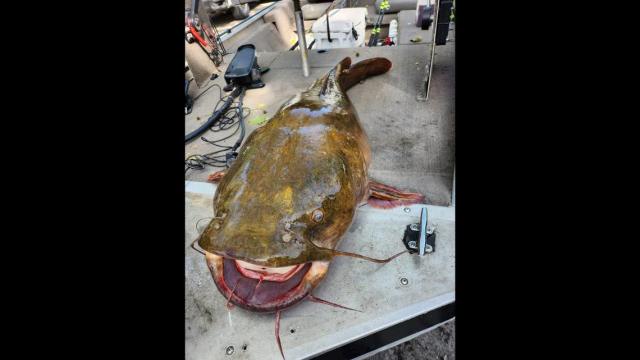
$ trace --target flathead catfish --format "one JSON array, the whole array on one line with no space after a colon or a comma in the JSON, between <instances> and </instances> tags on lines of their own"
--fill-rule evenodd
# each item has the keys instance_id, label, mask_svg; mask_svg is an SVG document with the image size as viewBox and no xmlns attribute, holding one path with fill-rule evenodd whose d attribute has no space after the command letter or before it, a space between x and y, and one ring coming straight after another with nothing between
<instances>
[{"instance_id":1,"label":"flathead catfish","mask_svg":"<svg viewBox=\"0 0 640 360\"><path fill-rule=\"evenodd\" d=\"M305 91L283 104L272 119L249 136L239 152L237 159L221 178L214 199L215 216L197 240L199 247L203 250L216 286L229 302L250 311L276 312L276 338L281 351L278 331L280 312L304 299L340 306L312 296L311 292L326 275L333 256L349 256L384 263L403 253L381 260L336 250L340 240L352 223L356 209L365 203L383 208L424 202L422 194L404 192L370 180L366 174L371 161L371 152L367 137L345 91L370 76L385 74L391 67L391 62L384 58L367 59L351 66L351 59L347 57Z\"/></svg>"}]
</instances>

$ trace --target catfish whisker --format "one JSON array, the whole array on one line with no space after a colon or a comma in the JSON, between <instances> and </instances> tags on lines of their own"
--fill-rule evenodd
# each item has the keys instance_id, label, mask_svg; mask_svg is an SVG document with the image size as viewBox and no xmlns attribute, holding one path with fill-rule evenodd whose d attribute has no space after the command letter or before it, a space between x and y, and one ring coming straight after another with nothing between
<instances>
[{"instance_id":1,"label":"catfish whisker","mask_svg":"<svg viewBox=\"0 0 640 360\"><path fill-rule=\"evenodd\" d=\"M408 250L405 250L390 257L386 259L377 259L366 256L359 254L347 252L337 251L339 250L333 250L333 254L336 256L344 256L353 257L373 262L378 263L387 263L399 256L403 254L408 252Z\"/></svg>"},{"instance_id":2,"label":"catfish whisker","mask_svg":"<svg viewBox=\"0 0 640 360\"><path fill-rule=\"evenodd\" d=\"M284 360L285 358L282 347L280 339L279 328L280 330L280 314L281 314L280 310L276 310L276 314L275 332L277 344L279 348L281 355L283 359Z\"/></svg>"},{"instance_id":3,"label":"catfish whisker","mask_svg":"<svg viewBox=\"0 0 640 360\"><path fill-rule=\"evenodd\" d=\"M336 307L344 309L349 310L360 312L362 312L363 311L351 308L341 305L331 302L318 298L310 294L309 293L308 297L310 301L319 303Z\"/></svg>"},{"instance_id":4,"label":"catfish whisker","mask_svg":"<svg viewBox=\"0 0 640 360\"><path fill-rule=\"evenodd\" d=\"M231 299L233 295L236 290L239 283L241 279L240 277L236 282L232 291L230 295L229 296L228 300L226 304L227 309L232 309L233 305L231 303Z\"/></svg>"},{"instance_id":5,"label":"catfish whisker","mask_svg":"<svg viewBox=\"0 0 640 360\"><path fill-rule=\"evenodd\" d=\"M198 249L194 246L195 244L199 239L200 238L196 238L191 244L191 248L200 253L201 253L201 254L206 256L205 252L202 251Z\"/></svg>"},{"instance_id":6,"label":"catfish whisker","mask_svg":"<svg viewBox=\"0 0 640 360\"><path fill-rule=\"evenodd\" d=\"M202 220L209 219L215 219L215 216L214 218L208 217L204 218L202 218L197 221L195 225L196 230L198 233L202 233L202 232L198 227L198 226Z\"/></svg>"}]
</instances>

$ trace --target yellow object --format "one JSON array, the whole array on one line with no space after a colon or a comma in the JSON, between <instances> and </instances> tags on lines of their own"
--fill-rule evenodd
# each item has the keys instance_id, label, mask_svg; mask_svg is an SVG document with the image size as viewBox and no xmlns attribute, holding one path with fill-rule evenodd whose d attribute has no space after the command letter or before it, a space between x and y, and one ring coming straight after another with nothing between
<instances>
[{"instance_id":1,"label":"yellow object","mask_svg":"<svg viewBox=\"0 0 640 360\"><path fill-rule=\"evenodd\" d=\"M261 125L265 123L268 120L266 116L262 115L259 115L249 120L249 124L254 125Z\"/></svg>"}]
</instances>

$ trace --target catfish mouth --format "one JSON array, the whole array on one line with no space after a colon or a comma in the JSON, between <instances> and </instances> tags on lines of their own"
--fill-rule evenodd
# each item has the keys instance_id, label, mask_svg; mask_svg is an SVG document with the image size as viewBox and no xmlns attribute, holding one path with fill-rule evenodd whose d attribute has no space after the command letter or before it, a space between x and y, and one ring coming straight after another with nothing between
<instances>
[{"instance_id":1,"label":"catfish mouth","mask_svg":"<svg viewBox=\"0 0 640 360\"><path fill-rule=\"evenodd\" d=\"M311 291L327 273L329 261L315 261L284 267L268 267L257 265L231 258L224 257L206 252L206 260L217 288L228 301L228 302L248 310L258 312L272 312L292 306L307 297Z\"/></svg>"}]
</instances>

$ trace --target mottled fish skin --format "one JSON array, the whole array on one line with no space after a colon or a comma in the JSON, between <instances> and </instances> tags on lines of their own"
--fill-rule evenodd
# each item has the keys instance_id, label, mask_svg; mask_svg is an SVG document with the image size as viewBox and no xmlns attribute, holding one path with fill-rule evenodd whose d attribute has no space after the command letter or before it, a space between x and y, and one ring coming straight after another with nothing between
<instances>
[{"instance_id":1,"label":"mottled fish skin","mask_svg":"<svg viewBox=\"0 0 640 360\"><path fill-rule=\"evenodd\" d=\"M200 237L198 245L208 252L269 267L281 267L309 262L330 260L333 254L322 249L335 249L351 223L358 205L366 201L369 195L367 171L371 156L367 137L359 121L358 116L345 91L363 78L388 71L392 64L386 59L369 59L350 68L350 59L346 58L327 74L315 82L310 88L283 104L272 119L249 136L239 152L238 157L220 182L214 198L215 217Z\"/></svg>"}]
</instances>

